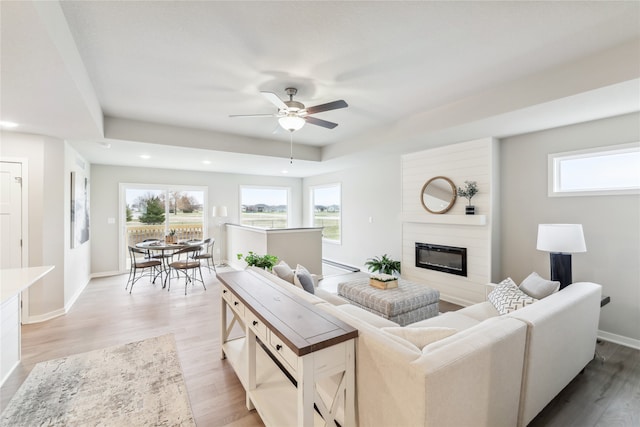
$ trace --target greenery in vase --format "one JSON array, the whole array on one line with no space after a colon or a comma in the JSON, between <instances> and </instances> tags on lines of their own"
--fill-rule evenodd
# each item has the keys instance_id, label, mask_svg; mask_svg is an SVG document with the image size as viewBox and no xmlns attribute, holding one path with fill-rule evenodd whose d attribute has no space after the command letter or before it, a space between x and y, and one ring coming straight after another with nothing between
<instances>
[{"instance_id":1,"label":"greenery in vase","mask_svg":"<svg viewBox=\"0 0 640 427\"><path fill-rule=\"evenodd\" d=\"M388 258L387 254L385 254L381 257L370 258L365 262L365 266L372 272L377 272L392 275L396 272L400 275L401 269L401 262Z\"/></svg>"},{"instance_id":2,"label":"greenery in vase","mask_svg":"<svg viewBox=\"0 0 640 427\"><path fill-rule=\"evenodd\" d=\"M477 184L476 181L465 181L465 188L458 187L457 192L457 196L467 198L469 206L471 205L471 200L478 192Z\"/></svg>"},{"instance_id":3,"label":"greenery in vase","mask_svg":"<svg viewBox=\"0 0 640 427\"><path fill-rule=\"evenodd\" d=\"M277 264L279 260L277 256L267 254L265 255L259 255L249 250L248 255L244 256L240 253L237 254L237 259L240 260L244 259L248 266L254 266L265 269L270 270Z\"/></svg>"}]
</instances>

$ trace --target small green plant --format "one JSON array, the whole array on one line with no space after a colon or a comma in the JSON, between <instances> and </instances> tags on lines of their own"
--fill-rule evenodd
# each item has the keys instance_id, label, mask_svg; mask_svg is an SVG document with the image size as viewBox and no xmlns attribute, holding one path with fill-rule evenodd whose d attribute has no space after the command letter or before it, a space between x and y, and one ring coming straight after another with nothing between
<instances>
[{"instance_id":1,"label":"small green plant","mask_svg":"<svg viewBox=\"0 0 640 427\"><path fill-rule=\"evenodd\" d=\"M458 187L457 191L457 195L464 198L468 199L468 204L471 205L471 200L478 192L477 184L476 181L465 181L465 188Z\"/></svg>"},{"instance_id":2,"label":"small green plant","mask_svg":"<svg viewBox=\"0 0 640 427\"><path fill-rule=\"evenodd\" d=\"M277 256L267 254L265 255L259 255L249 250L248 255L244 256L240 253L237 254L237 259L240 260L244 259L245 262L250 266L254 266L265 269L270 270L277 264L279 260Z\"/></svg>"},{"instance_id":3,"label":"small green plant","mask_svg":"<svg viewBox=\"0 0 640 427\"><path fill-rule=\"evenodd\" d=\"M401 269L401 262L391 259L385 253L382 257L378 257L370 258L365 262L365 266L372 272L377 272L392 275L396 272L400 275Z\"/></svg>"}]
</instances>

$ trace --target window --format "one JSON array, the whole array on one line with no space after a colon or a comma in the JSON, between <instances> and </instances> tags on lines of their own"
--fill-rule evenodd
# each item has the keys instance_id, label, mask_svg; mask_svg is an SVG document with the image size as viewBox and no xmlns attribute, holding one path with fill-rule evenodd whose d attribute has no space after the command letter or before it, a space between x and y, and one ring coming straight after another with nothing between
<instances>
[{"instance_id":1,"label":"window","mask_svg":"<svg viewBox=\"0 0 640 427\"><path fill-rule=\"evenodd\" d=\"M640 147L638 143L623 145L549 155L549 196L573 196L596 195L632 194L640 193Z\"/></svg>"},{"instance_id":2,"label":"window","mask_svg":"<svg viewBox=\"0 0 640 427\"><path fill-rule=\"evenodd\" d=\"M127 246L136 244L148 239L164 239L171 231L175 231L176 240L202 239L207 228L206 201L207 188L145 184L121 184L121 209L124 227L124 236L121 254L121 264L126 266L128 262L127 251Z\"/></svg>"},{"instance_id":3,"label":"window","mask_svg":"<svg viewBox=\"0 0 640 427\"><path fill-rule=\"evenodd\" d=\"M312 225L316 227L323 227L323 239L330 242L341 243L341 188L340 184L329 184L331 185L316 186L311 188Z\"/></svg>"},{"instance_id":4,"label":"window","mask_svg":"<svg viewBox=\"0 0 640 427\"><path fill-rule=\"evenodd\" d=\"M288 204L290 189L285 187L270 187L240 186L240 220L241 224L251 226L263 228L285 228L289 226L289 204Z\"/></svg>"}]
</instances>

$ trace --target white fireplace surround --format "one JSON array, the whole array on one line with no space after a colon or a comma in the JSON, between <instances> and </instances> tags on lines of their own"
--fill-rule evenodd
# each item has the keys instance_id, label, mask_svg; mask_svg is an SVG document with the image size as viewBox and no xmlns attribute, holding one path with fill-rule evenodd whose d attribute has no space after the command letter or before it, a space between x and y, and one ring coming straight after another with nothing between
<instances>
[{"instance_id":1,"label":"white fireplace surround","mask_svg":"<svg viewBox=\"0 0 640 427\"><path fill-rule=\"evenodd\" d=\"M499 279L493 275L499 273L499 229L497 225L499 180L498 143L493 137L476 140L427 150L402 156L402 216L403 220L402 253L403 277L411 281L424 284L439 290L442 299L465 306L484 301L485 295L484 284ZM465 181L476 181L480 192L471 200L476 207L477 215L464 215L467 199L458 198L450 211L444 214L431 214L423 208L420 201L420 192L425 182L434 176L444 176L452 180L457 187L462 186ZM416 267L415 256L415 245L418 241L441 245L467 248L467 277Z\"/></svg>"}]
</instances>

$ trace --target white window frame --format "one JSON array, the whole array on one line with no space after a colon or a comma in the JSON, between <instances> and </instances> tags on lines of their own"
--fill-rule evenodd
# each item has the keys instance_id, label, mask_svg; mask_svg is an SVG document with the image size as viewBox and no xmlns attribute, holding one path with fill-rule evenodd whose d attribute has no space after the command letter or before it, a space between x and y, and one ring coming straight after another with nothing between
<instances>
[{"instance_id":1,"label":"white window frame","mask_svg":"<svg viewBox=\"0 0 640 427\"><path fill-rule=\"evenodd\" d=\"M324 243L329 243L334 244L341 245L342 242L343 230L342 226L343 222L342 214L343 210L342 195L342 188L341 183L332 183L310 186L309 190L310 210L310 222L311 226L315 226L314 218L315 214L315 197L314 190L318 189L334 187L338 187L340 194L340 198L339 202L340 206L339 216L339 234L340 238L338 240L325 238L323 233L322 239Z\"/></svg>"},{"instance_id":2,"label":"white window frame","mask_svg":"<svg viewBox=\"0 0 640 427\"><path fill-rule=\"evenodd\" d=\"M599 157L616 154L633 153L640 152L640 142L632 143L567 152L550 154L548 156L548 197L555 197L591 196L608 195L621 195L640 194L640 187L624 188L617 188L605 189L607 188L576 190L562 190L560 181L561 163L565 160L581 159Z\"/></svg>"},{"instance_id":3,"label":"white window frame","mask_svg":"<svg viewBox=\"0 0 640 427\"><path fill-rule=\"evenodd\" d=\"M242 207L243 203L242 196L242 189L254 189L277 190L285 190L287 195L287 219L286 228L291 227L292 210L291 201L291 196L292 194L291 187L283 186L271 186L249 185L239 185L238 195L239 205L238 204L239 219L239 223L245 227L247 225L242 224Z\"/></svg>"}]
</instances>

